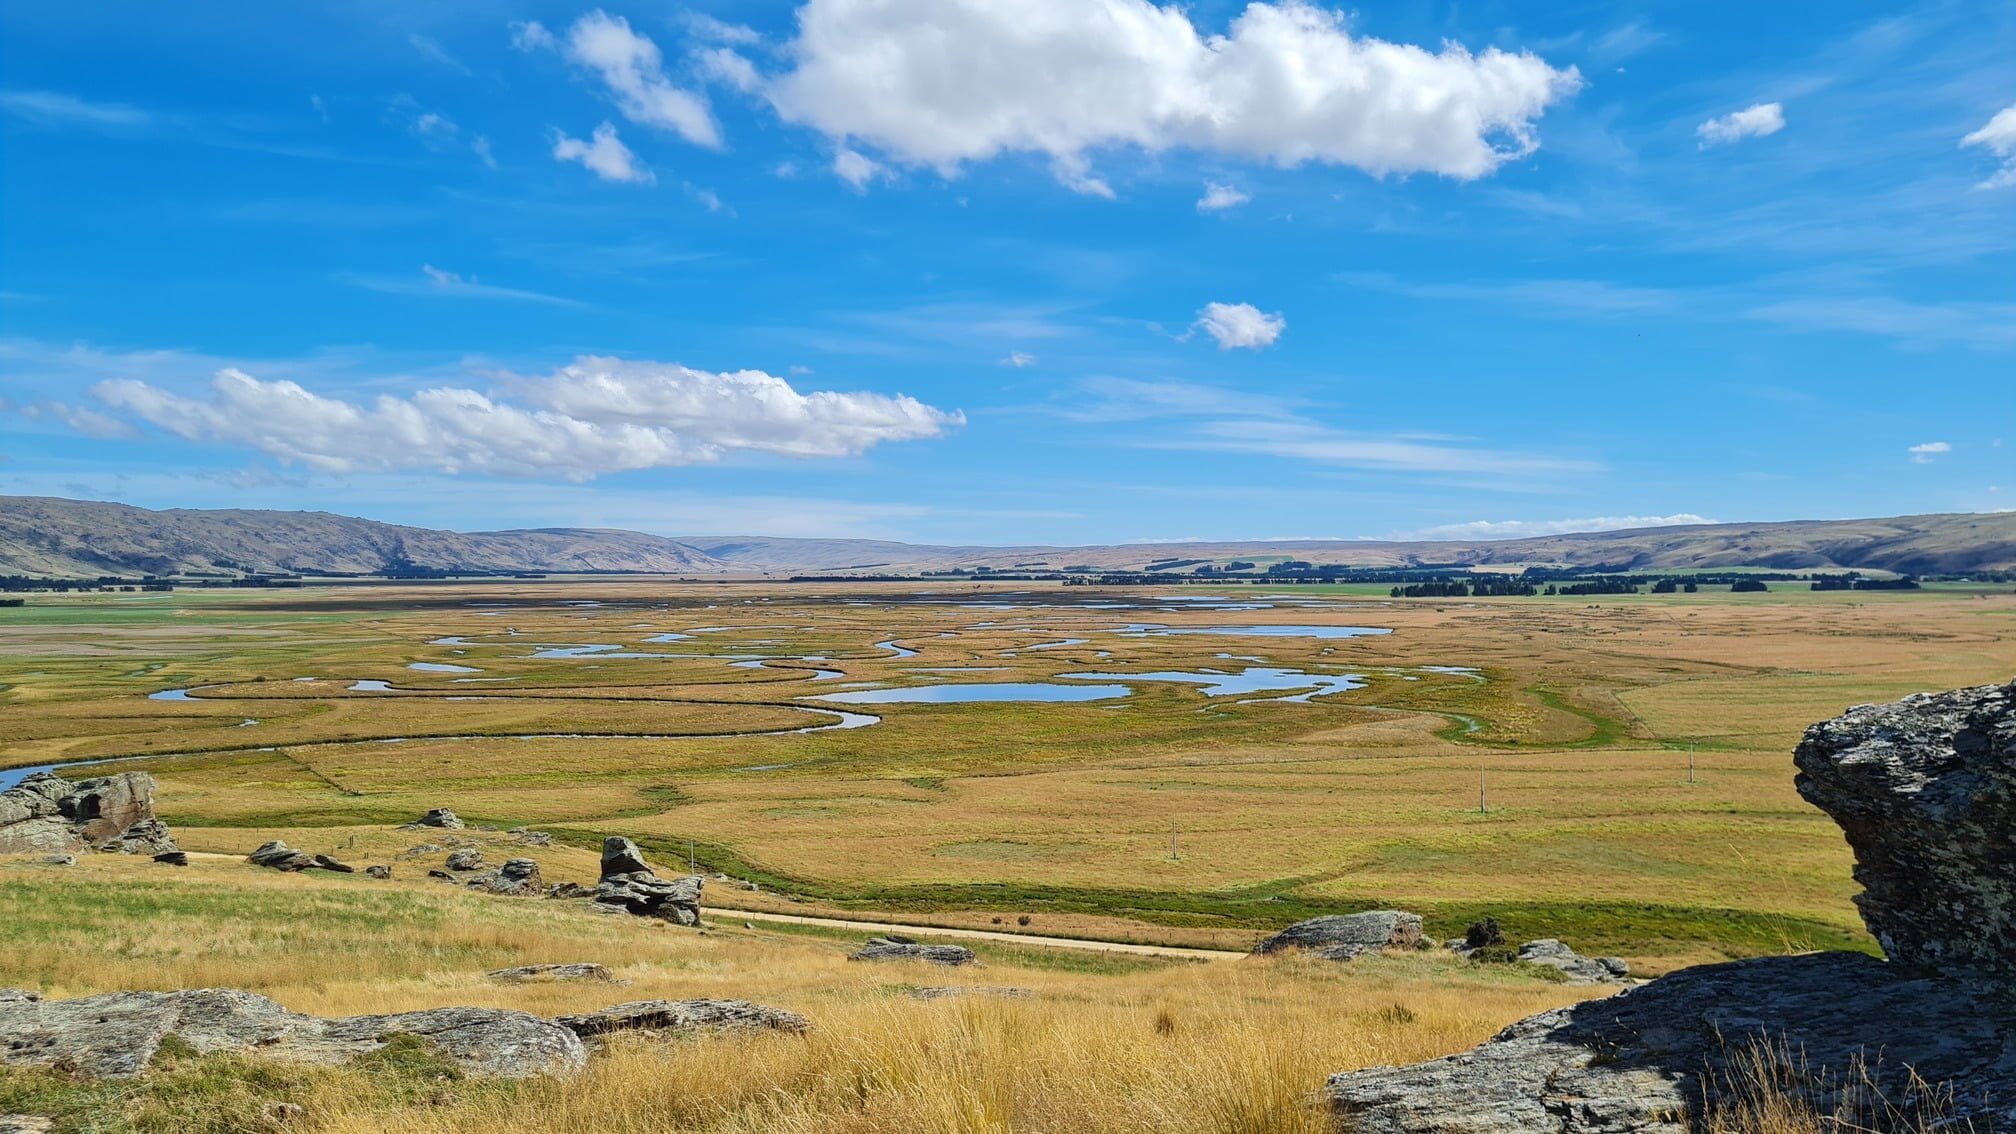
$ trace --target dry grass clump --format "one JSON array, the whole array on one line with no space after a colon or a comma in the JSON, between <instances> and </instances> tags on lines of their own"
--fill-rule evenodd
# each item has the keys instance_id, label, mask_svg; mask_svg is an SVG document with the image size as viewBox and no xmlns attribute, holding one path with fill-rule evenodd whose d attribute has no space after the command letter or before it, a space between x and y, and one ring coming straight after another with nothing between
<instances>
[{"instance_id":1,"label":"dry grass clump","mask_svg":"<svg viewBox=\"0 0 2016 1134\"><path fill-rule=\"evenodd\" d=\"M1866 1061L1859 1060L1843 1070L1815 1069L1800 1054L1779 1042L1752 1044L1734 1053L1727 1070L1709 1083L1703 1134L1963 1134L1973 1134L1973 1123L1952 1117L1953 1086L1928 1083L1914 1072L1906 1074L1903 1089L1886 1088Z\"/></svg>"},{"instance_id":2,"label":"dry grass clump","mask_svg":"<svg viewBox=\"0 0 2016 1134\"><path fill-rule=\"evenodd\" d=\"M1374 993L1378 978L1324 982L1291 965L1254 964L1050 982L1033 1001L979 998L918 1004L906 996L857 986L820 1001L809 1036L717 1037L696 1042L631 1042L612 1047L580 1079L396 1113L326 1095L309 1101L333 1134L368 1134L389 1129L426 1134L640 1134L676 1131L862 1134L1151 1131L1226 1134L1311 1134L1328 1128L1317 1093L1326 1075L1343 1067L1418 1060L1462 1048L1506 1018L1485 1019L1495 1006L1542 1000L1527 990L1436 987L1409 977ZM1399 1024L1394 1001L1404 1001L1412 1020Z\"/></svg>"}]
</instances>

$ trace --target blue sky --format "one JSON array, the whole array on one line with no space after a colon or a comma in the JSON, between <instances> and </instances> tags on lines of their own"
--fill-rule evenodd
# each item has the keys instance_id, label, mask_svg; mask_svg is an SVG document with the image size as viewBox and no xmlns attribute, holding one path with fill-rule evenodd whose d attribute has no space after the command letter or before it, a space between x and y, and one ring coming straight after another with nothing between
<instances>
[{"instance_id":1,"label":"blue sky","mask_svg":"<svg viewBox=\"0 0 2016 1134\"><path fill-rule=\"evenodd\" d=\"M1673 518L1787 519L2016 507L2016 270L2016 9L2006 4L1378 4L1354 8L1200 1L1178 10L1130 0L806 0L802 3L486 4L425 0L169 5L9 5L0 15L0 490L168 506L310 508L444 527L619 526L670 534L760 533L993 543L1525 533Z\"/></svg>"}]
</instances>

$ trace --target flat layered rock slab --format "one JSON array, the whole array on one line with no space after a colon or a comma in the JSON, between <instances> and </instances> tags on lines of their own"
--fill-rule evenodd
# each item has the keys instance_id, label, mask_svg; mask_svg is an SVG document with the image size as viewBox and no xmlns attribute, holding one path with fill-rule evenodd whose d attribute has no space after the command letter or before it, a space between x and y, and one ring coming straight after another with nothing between
<instances>
[{"instance_id":1,"label":"flat layered rock slab","mask_svg":"<svg viewBox=\"0 0 2016 1134\"><path fill-rule=\"evenodd\" d=\"M741 1000L695 999L678 1001L656 1000L617 1004L598 1012L556 1017L553 1022L584 1038L634 1031L687 1031L705 1029L775 1030L802 1034L812 1025L805 1017L785 1010Z\"/></svg>"},{"instance_id":2,"label":"flat layered rock slab","mask_svg":"<svg viewBox=\"0 0 2016 1134\"><path fill-rule=\"evenodd\" d=\"M524 1012L486 1008L454 1007L398 1014L326 1019L292 1012L268 998L240 990L206 989L169 992L117 992L76 999L47 1001L23 990L0 990L0 1065L55 1068L88 1078L127 1078L143 1072L170 1033L199 1053L248 1052L283 1061L333 1065L376 1050L401 1034L426 1039L468 1075L514 1078L577 1071L585 1065L585 1049L573 1031Z\"/></svg>"}]
</instances>

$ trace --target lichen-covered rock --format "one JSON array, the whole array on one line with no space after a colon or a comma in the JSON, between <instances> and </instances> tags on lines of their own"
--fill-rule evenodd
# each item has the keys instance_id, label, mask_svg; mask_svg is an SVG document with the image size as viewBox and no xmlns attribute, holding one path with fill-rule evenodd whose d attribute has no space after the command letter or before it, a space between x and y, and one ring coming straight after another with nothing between
<instances>
[{"instance_id":1,"label":"lichen-covered rock","mask_svg":"<svg viewBox=\"0 0 2016 1134\"><path fill-rule=\"evenodd\" d=\"M293 1013L263 996L230 988L166 992L118 992L70 1000L44 1001L30 994L0 995L0 1065L54 1067L88 1078L126 1078L142 1072L170 1033L199 1053L247 1052L278 1060L318 1064L337 1064L377 1049L397 1034L422 1037L467 1074L506 1077L577 1071L585 1064L585 1051L574 1032L522 1012L483 1008L453 1007L397 1014L327 1019Z\"/></svg>"},{"instance_id":2,"label":"lichen-covered rock","mask_svg":"<svg viewBox=\"0 0 2016 1134\"><path fill-rule=\"evenodd\" d=\"M1795 753L1800 794L1840 822L1856 857L1855 876L1865 891L1855 899L1866 924L1893 960L1939 968L2016 975L2016 683L1910 696L1894 704L1857 706L1838 718L1811 726Z\"/></svg>"},{"instance_id":3,"label":"lichen-covered rock","mask_svg":"<svg viewBox=\"0 0 2016 1134\"><path fill-rule=\"evenodd\" d=\"M434 808L425 813L419 820L404 825L399 829L406 830L425 828L452 829L463 829L465 825L452 810L445 808Z\"/></svg>"},{"instance_id":4,"label":"lichen-covered rock","mask_svg":"<svg viewBox=\"0 0 2016 1134\"><path fill-rule=\"evenodd\" d=\"M1522 1020L1471 1052L1407 1068L1382 1067L1334 1075L1328 1087L1334 1110L1352 1134L1686 1134L1697 1129L1709 1096L1731 1098L1731 1065L1763 1047L1793 1052L1813 1074L1785 1078L1791 1093L1825 1108L1836 1091L1866 1055L1877 1088L1899 1106L1921 1105L1932 1096L1912 1089L1910 1074L1957 1086L1952 1112L1973 1117L1976 1131L2004 1131L2016 1120L2016 1002L2009 989L1939 980L1859 953L1827 953L1754 960L1686 969L1626 992ZM1916 1128L1877 1122L1864 1129Z\"/></svg>"},{"instance_id":5,"label":"lichen-covered rock","mask_svg":"<svg viewBox=\"0 0 2016 1134\"><path fill-rule=\"evenodd\" d=\"M641 851L632 840L618 836L606 838L601 859L601 876L594 892L595 908L603 912L621 912L664 920L682 926L700 925L700 898L705 880L696 874L667 880L658 878L645 861Z\"/></svg>"},{"instance_id":6,"label":"lichen-covered rock","mask_svg":"<svg viewBox=\"0 0 2016 1134\"><path fill-rule=\"evenodd\" d=\"M601 856L600 875L604 877L641 872L649 872L650 868L641 851L632 840L619 836L609 836L605 841Z\"/></svg>"},{"instance_id":7,"label":"lichen-covered rock","mask_svg":"<svg viewBox=\"0 0 2016 1134\"><path fill-rule=\"evenodd\" d=\"M356 873L356 867L341 862L328 855L318 854L312 856L311 866L316 869L339 873Z\"/></svg>"},{"instance_id":8,"label":"lichen-covered rock","mask_svg":"<svg viewBox=\"0 0 2016 1134\"><path fill-rule=\"evenodd\" d=\"M704 880L694 875L671 879L660 879L647 870L624 875L605 876L598 884L594 893L594 904L606 912L625 912L636 916L657 918L681 926L697 926L699 922L699 903Z\"/></svg>"},{"instance_id":9,"label":"lichen-covered rock","mask_svg":"<svg viewBox=\"0 0 2016 1134\"><path fill-rule=\"evenodd\" d=\"M926 945L898 935L885 935L869 939L859 950L850 955L850 959L863 961L920 960L947 966L959 966L975 963L977 959L971 949L956 945Z\"/></svg>"},{"instance_id":10,"label":"lichen-covered rock","mask_svg":"<svg viewBox=\"0 0 2016 1134\"><path fill-rule=\"evenodd\" d=\"M1417 914L1387 910L1318 917L1299 922L1260 942L1253 950L1254 954L1265 955L1294 949L1315 951L1327 959L1347 959L1363 953L1389 948L1414 948L1422 939L1422 920Z\"/></svg>"},{"instance_id":11,"label":"lichen-covered rock","mask_svg":"<svg viewBox=\"0 0 2016 1134\"><path fill-rule=\"evenodd\" d=\"M297 872L315 865L314 857L304 852L295 849L280 840L273 840L261 845L247 856L247 860L255 865L286 872Z\"/></svg>"},{"instance_id":12,"label":"lichen-covered rock","mask_svg":"<svg viewBox=\"0 0 2016 1134\"><path fill-rule=\"evenodd\" d=\"M152 860L157 863L175 866L188 866L190 862L187 852L179 851L170 851L153 855Z\"/></svg>"},{"instance_id":13,"label":"lichen-covered rock","mask_svg":"<svg viewBox=\"0 0 2016 1134\"><path fill-rule=\"evenodd\" d=\"M158 819L149 818L138 822L113 838L94 845L94 849L103 853L118 853L140 855L155 855L176 852L179 848L168 827Z\"/></svg>"},{"instance_id":14,"label":"lichen-covered rock","mask_svg":"<svg viewBox=\"0 0 2016 1134\"><path fill-rule=\"evenodd\" d=\"M382 864L367 865L363 872L369 877L380 880L390 880L393 876L391 866Z\"/></svg>"},{"instance_id":15,"label":"lichen-covered rock","mask_svg":"<svg viewBox=\"0 0 2016 1134\"><path fill-rule=\"evenodd\" d=\"M656 1000L615 1005L598 1012L555 1017L553 1022L586 1039L626 1031L687 1031L699 1029L763 1029L802 1033L810 1028L809 1020L793 1012L740 1000L697 999L678 1001Z\"/></svg>"},{"instance_id":16,"label":"lichen-covered rock","mask_svg":"<svg viewBox=\"0 0 2016 1134\"><path fill-rule=\"evenodd\" d=\"M25 777L20 784L0 793L0 854L47 853L74 853L87 850L151 855L178 849L167 827L154 817L155 781L144 773L128 773L73 782L47 771Z\"/></svg>"},{"instance_id":17,"label":"lichen-covered rock","mask_svg":"<svg viewBox=\"0 0 2016 1134\"><path fill-rule=\"evenodd\" d=\"M480 851L473 848L465 848L456 850L449 854L444 864L449 871L468 872L480 869L485 863L484 857Z\"/></svg>"},{"instance_id":18,"label":"lichen-covered rock","mask_svg":"<svg viewBox=\"0 0 2016 1134\"><path fill-rule=\"evenodd\" d=\"M510 859L493 871L487 872L467 882L467 887L506 896L540 897L545 886L538 862L528 859Z\"/></svg>"},{"instance_id":19,"label":"lichen-covered rock","mask_svg":"<svg viewBox=\"0 0 2016 1134\"><path fill-rule=\"evenodd\" d=\"M605 966L594 963L554 963L522 966L493 971L486 974L489 978L510 983L539 983L581 981L594 981L614 983L614 977Z\"/></svg>"},{"instance_id":20,"label":"lichen-covered rock","mask_svg":"<svg viewBox=\"0 0 2016 1134\"><path fill-rule=\"evenodd\" d=\"M1566 975L1571 983L1620 983L1629 973L1628 963L1617 957L1588 958L1580 955L1557 939L1542 939L1525 943L1518 949L1517 961L1555 969Z\"/></svg>"}]
</instances>

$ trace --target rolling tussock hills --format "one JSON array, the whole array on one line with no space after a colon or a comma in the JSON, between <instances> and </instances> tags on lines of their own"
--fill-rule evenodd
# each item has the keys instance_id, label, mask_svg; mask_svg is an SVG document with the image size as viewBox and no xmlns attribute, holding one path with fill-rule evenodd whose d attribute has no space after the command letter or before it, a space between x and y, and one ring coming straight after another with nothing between
<instances>
[{"instance_id":1,"label":"rolling tussock hills","mask_svg":"<svg viewBox=\"0 0 2016 1134\"><path fill-rule=\"evenodd\" d=\"M1159 562L1289 558L1376 568L1457 563L1480 565L1540 564L1609 569L1772 568L1841 568L1927 574L2016 569L2016 513L1942 514L1876 519L1711 524L1498 540L1400 541L1357 540L1170 543L1076 547L935 546L873 540L726 536L670 538L617 529L553 528L463 533L396 525L320 512L171 509L155 511L121 504L42 497L0 497L0 573L81 577L196 572L371 573L416 568L474 572L800 573L899 572L960 567L1138 570Z\"/></svg>"}]
</instances>

